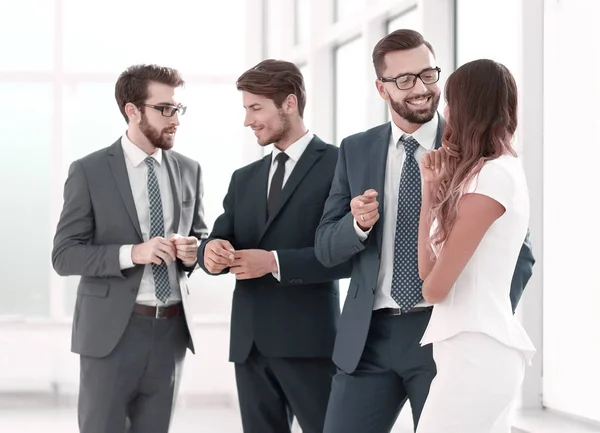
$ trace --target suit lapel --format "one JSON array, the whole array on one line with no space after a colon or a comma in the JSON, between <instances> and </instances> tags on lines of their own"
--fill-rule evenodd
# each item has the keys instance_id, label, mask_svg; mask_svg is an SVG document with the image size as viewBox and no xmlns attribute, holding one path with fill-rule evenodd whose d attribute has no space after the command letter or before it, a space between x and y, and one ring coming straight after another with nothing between
<instances>
[{"instance_id":1,"label":"suit lapel","mask_svg":"<svg viewBox=\"0 0 600 433\"><path fill-rule=\"evenodd\" d=\"M142 242L143 238L138 218L132 193L129 179L125 162L125 157L121 145L121 141L120 139L108 149L109 159L109 165L117 186L118 190L132 222Z\"/></svg>"},{"instance_id":2,"label":"suit lapel","mask_svg":"<svg viewBox=\"0 0 600 433\"><path fill-rule=\"evenodd\" d=\"M325 143L315 136L308 145L293 169L282 190L281 198L273 214L269 215L266 225L263 231L263 235L268 229L273 221L278 215L299 185L315 163L321 156L321 153L326 147ZM263 195L266 197L267 187L263 191ZM266 198L264 208L266 209Z\"/></svg>"},{"instance_id":3,"label":"suit lapel","mask_svg":"<svg viewBox=\"0 0 600 433\"><path fill-rule=\"evenodd\" d=\"M176 157L167 151L163 151L163 156L169 175L173 198L174 205L174 209L172 233L178 233L181 211L181 204L183 199L182 195L181 176L180 168Z\"/></svg>"},{"instance_id":4,"label":"suit lapel","mask_svg":"<svg viewBox=\"0 0 600 433\"><path fill-rule=\"evenodd\" d=\"M267 221L267 194L269 173L272 159L271 153L263 158L258 167L258 171L255 177L249 186L247 194L252 197L255 197L257 223L261 234Z\"/></svg>"},{"instance_id":5,"label":"suit lapel","mask_svg":"<svg viewBox=\"0 0 600 433\"><path fill-rule=\"evenodd\" d=\"M441 147L442 143L443 133L445 122L444 118L438 113L437 112L438 119L438 123L435 141L434 145L435 149L439 149Z\"/></svg>"},{"instance_id":6,"label":"suit lapel","mask_svg":"<svg viewBox=\"0 0 600 433\"><path fill-rule=\"evenodd\" d=\"M386 166L391 130L391 124L389 123L382 127L379 131L376 131L373 143L371 145L370 166L370 187L376 190L378 194L380 221L374 228L378 252L382 251L381 250L383 230L383 219L385 203L384 204L385 182Z\"/></svg>"}]
</instances>

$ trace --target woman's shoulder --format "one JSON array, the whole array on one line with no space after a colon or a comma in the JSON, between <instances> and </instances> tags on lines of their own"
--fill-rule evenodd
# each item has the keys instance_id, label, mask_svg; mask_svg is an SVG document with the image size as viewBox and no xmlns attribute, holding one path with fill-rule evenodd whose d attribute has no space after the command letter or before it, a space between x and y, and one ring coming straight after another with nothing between
<instances>
[{"instance_id":1,"label":"woman's shoulder","mask_svg":"<svg viewBox=\"0 0 600 433\"><path fill-rule=\"evenodd\" d=\"M499 157L485 161L483 165L467 189L467 192L476 192L500 190L504 190L511 192L526 185L525 177L520 158L509 155L503 155Z\"/></svg>"}]
</instances>

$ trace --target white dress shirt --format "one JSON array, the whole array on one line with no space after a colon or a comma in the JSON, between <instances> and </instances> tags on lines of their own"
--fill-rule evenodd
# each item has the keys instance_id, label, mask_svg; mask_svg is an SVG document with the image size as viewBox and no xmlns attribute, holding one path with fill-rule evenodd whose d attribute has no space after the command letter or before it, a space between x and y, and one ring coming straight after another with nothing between
<instances>
[{"instance_id":1,"label":"white dress shirt","mask_svg":"<svg viewBox=\"0 0 600 433\"><path fill-rule=\"evenodd\" d=\"M148 168L144 162L148 155L142 150L130 141L125 132L121 139L129 181L144 242L150 240L150 213L147 186L147 174ZM157 179L159 186L163 211L165 234L165 239L169 239L172 233L174 213L174 204L170 179L166 165L163 160L162 150L158 149L150 156L156 160L155 169ZM155 285L151 265L145 265L136 301L137 303L151 306L166 305L156 297L155 292ZM166 304L170 305L182 301L178 282L176 262L168 264L168 272L171 289L171 294ZM131 255L133 245L122 245L119 252L120 269L126 269L134 266Z\"/></svg>"},{"instance_id":2,"label":"white dress shirt","mask_svg":"<svg viewBox=\"0 0 600 433\"><path fill-rule=\"evenodd\" d=\"M384 195L385 208L383 218L383 230L380 265L373 309L390 308L400 308L391 296L391 290L393 271L394 247L398 201L399 186L405 155L404 146L398 142L405 135L411 135L420 145L415 152L415 157L418 161L429 150L434 149L439 119L437 115L429 122L424 124L412 134L408 134L403 131L392 121L391 126L391 134L386 164ZM355 231L361 240L366 240L370 231L364 232L359 228L356 220L354 220ZM421 307L431 305L423 301L415 306Z\"/></svg>"},{"instance_id":3,"label":"white dress shirt","mask_svg":"<svg viewBox=\"0 0 600 433\"><path fill-rule=\"evenodd\" d=\"M314 136L313 132L307 131L307 133L287 148L285 152L289 157L285 163L285 170L282 187L282 189L289 178L291 173L310 142ZM273 176L277 167L276 157L281 151L277 147L273 146L271 165L269 174L267 196L268 197ZM276 260L278 272L271 273L280 282L280 272L278 256L276 251L272 251Z\"/></svg>"}]
</instances>

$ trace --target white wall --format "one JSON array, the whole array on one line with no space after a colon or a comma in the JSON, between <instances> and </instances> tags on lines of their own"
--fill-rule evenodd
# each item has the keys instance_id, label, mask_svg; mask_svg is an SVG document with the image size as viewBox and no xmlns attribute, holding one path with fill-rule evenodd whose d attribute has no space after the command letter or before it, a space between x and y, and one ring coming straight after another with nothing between
<instances>
[{"instance_id":1,"label":"white wall","mask_svg":"<svg viewBox=\"0 0 600 433\"><path fill-rule=\"evenodd\" d=\"M544 321L544 358L543 403L549 408L600 422L600 407L598 393L600 386L600 316L597 311L600 304L600 284L596 270L598 265L600 234L595 225L600 209L598 201L598 162L600 158L600 140L597 133L600 86L597 76L600 66L598 51L600 44L600 2L588 0L545 1L546 10L545 33L545 95L544 152L544 297L543 301Z\"/></svg>"}]
</instances>

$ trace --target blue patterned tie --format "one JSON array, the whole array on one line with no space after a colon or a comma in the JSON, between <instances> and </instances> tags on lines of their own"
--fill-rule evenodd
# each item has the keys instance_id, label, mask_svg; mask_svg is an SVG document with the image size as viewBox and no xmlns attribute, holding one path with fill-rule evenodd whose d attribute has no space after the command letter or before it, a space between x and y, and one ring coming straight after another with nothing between
<instances>
[{"instance_id":1,"label":"blue patterned tie","mask_svg":"<svg viewBox=\"0 0 600 433\"><path fill-rule=\"evenodd\" d=\"M405 146L405 157L399 186L398 203L394 249L394 259L391 295L400 308L402 312L408 311L422 300L422 282L418 274L418 235L421 201L421 180L419 166L414 154L420 144L409 135L405 135L400 140Z\"/></svg>"},{"instance_id":2,"label":"blue patterned tie","mask_svg":"<svg viewBox=\"0 0 600 433\"><path fill-rule=\"evenodd\" d=\"M148 156L145 160L147 167L147 187L149 200L150 218L150 239L158 236L165 237L162 204L159 187L154 166L154 158ZM160 265L152 264L152 270L155 283L155 289L156 297L163 302L167 301L170 295L170 285L167 266L164 262Z\"/></svg>"}]
</instances>

